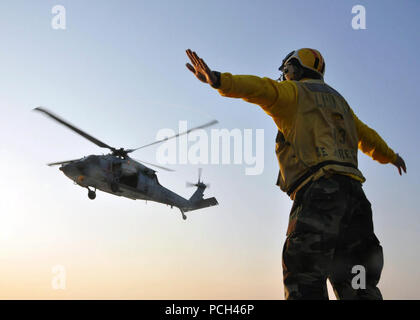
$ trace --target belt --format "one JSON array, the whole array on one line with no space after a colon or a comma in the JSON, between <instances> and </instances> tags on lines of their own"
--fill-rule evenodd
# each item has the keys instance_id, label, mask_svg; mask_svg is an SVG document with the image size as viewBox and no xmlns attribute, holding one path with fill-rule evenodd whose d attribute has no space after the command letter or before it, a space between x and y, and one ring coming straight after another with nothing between
<instances>
[{"instance_id":1,"label":"belt","mask_svg":"<svg viewBox=\"0 0 420 320\"><path fill-rule=\"evenodd\" d=\"M334 164L343 166L350 167L357 169L357 168L358 167L351 163L347 162L343 162L332 160L328 160L321 162L311 167L301 176L294 182L287 192L288 195L290 196L300 184L316 172L321 168L328 165Z\"/></svg>"}]
</instances>

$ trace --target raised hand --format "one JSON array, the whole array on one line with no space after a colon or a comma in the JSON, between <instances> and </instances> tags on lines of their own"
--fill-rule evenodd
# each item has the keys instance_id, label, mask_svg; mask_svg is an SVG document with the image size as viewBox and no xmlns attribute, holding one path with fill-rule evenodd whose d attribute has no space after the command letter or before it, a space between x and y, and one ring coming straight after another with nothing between
<instances>
[{"instance_id":1,"label":"raised hand","mask_svg":"<svg viewBox=\"0 0 420 320\"><path fill-rule=\"evenodd\" d=\"M406 174L406 166L404 160L400 157L398 153L397 152L397 157L394 163L393 161L393 163L398 169L400 175L402 175L402 173L401 169L403 169Z\"/></svg>"},{"instance_id":2,"label":"raised hand","mask_svg":"<svg viewBox=\"0 0 420 320\"><path fill-rule=\"evenodd\" d=\"M189 49L186 50L187 55L191 61L192 65L190 63L186 63L186 67L201 81L208 84L213 85L217 82L217 77L214 72L210 70L210 69L204 61L204 60L199 57L196 53L197 52L192 51Z\"/></svg>"}]
</instances>

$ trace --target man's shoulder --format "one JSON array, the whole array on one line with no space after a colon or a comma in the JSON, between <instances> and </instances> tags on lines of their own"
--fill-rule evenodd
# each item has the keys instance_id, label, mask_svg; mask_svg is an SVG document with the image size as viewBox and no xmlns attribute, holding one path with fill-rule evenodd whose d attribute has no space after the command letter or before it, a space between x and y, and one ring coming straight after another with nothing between
<instances>
[{"instance_id":1,"label":"man's shoulder","mask_svg":"<svg viewBox=\"0 0 420 320\"><path fill-rule=\"evenodd\" d=\"M289 80L285 80L281 81L275 81L277 86L284 87L297 88L297 82L299 81Z\"/></svg>"},{"instance_id":2,"label":"man's shoulder","mask_svg":"<svg viewBox=\"0 0 420 320\"><path fill-rule=\"evenodd\" d=\"M314 92L329 93L344 99L342 95L335 89L324 81L325 80L317 79L304 79L299 81L294 81L299 84L297 85L300 86L304 86L311 91Z\"/></svg>"}]
</instances>

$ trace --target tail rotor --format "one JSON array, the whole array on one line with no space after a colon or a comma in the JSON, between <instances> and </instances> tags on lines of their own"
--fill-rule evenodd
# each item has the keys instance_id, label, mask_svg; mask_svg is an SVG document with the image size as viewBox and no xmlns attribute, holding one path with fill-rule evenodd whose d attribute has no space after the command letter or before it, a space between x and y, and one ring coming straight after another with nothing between
<instances>
[{"instance_id":1,"label":"tail rotor","mask_svg":"<svg viewBox=\"0 0 420 320\"><path fill-rule=\"evenodd\" d=\"M199 168L198 171L198 179L197 183L186 182L186 186L189 187L196 187L205 189L210 187L210 184L206 184L201 181L202 169L203 168Z\"/></svg>"}]
</instances>

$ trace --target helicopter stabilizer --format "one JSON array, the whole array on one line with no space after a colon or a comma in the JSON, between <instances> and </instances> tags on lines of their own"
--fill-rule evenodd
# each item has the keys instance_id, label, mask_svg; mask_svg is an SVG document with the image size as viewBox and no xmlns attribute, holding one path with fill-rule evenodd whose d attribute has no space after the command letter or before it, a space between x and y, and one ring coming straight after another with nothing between
<instances>
[{"instance_id":1,"label":"helicopter stabilizer","mask_svg":"<svg viewBox=\"0 0 420 320\"><path fill-rule=\"evenodd\" d=\"M211 197L213 198L201 199L200 201L193 203L192 204L192 205L188 207L180 208L178 209L181 211L182 217L185 221L187 218L187 216L183 213L196 210L212 206L218 205L218 202L216 198L215 197Z\"/></svg>"},{"instance_id":2,"label":"helicopter stabilizer","mask_svg":"<svg viewBox=\"0 0 420 320\"><path fill-rule=\"evenodd\" d=\"M210 197L212 198L203 199L197 202L193 203L191 207L185 208L183 208L184 213L185 212L192 211L208 207L218 205L218 202L216 198L214 197Z\"/></svg>"}]
</instances>

